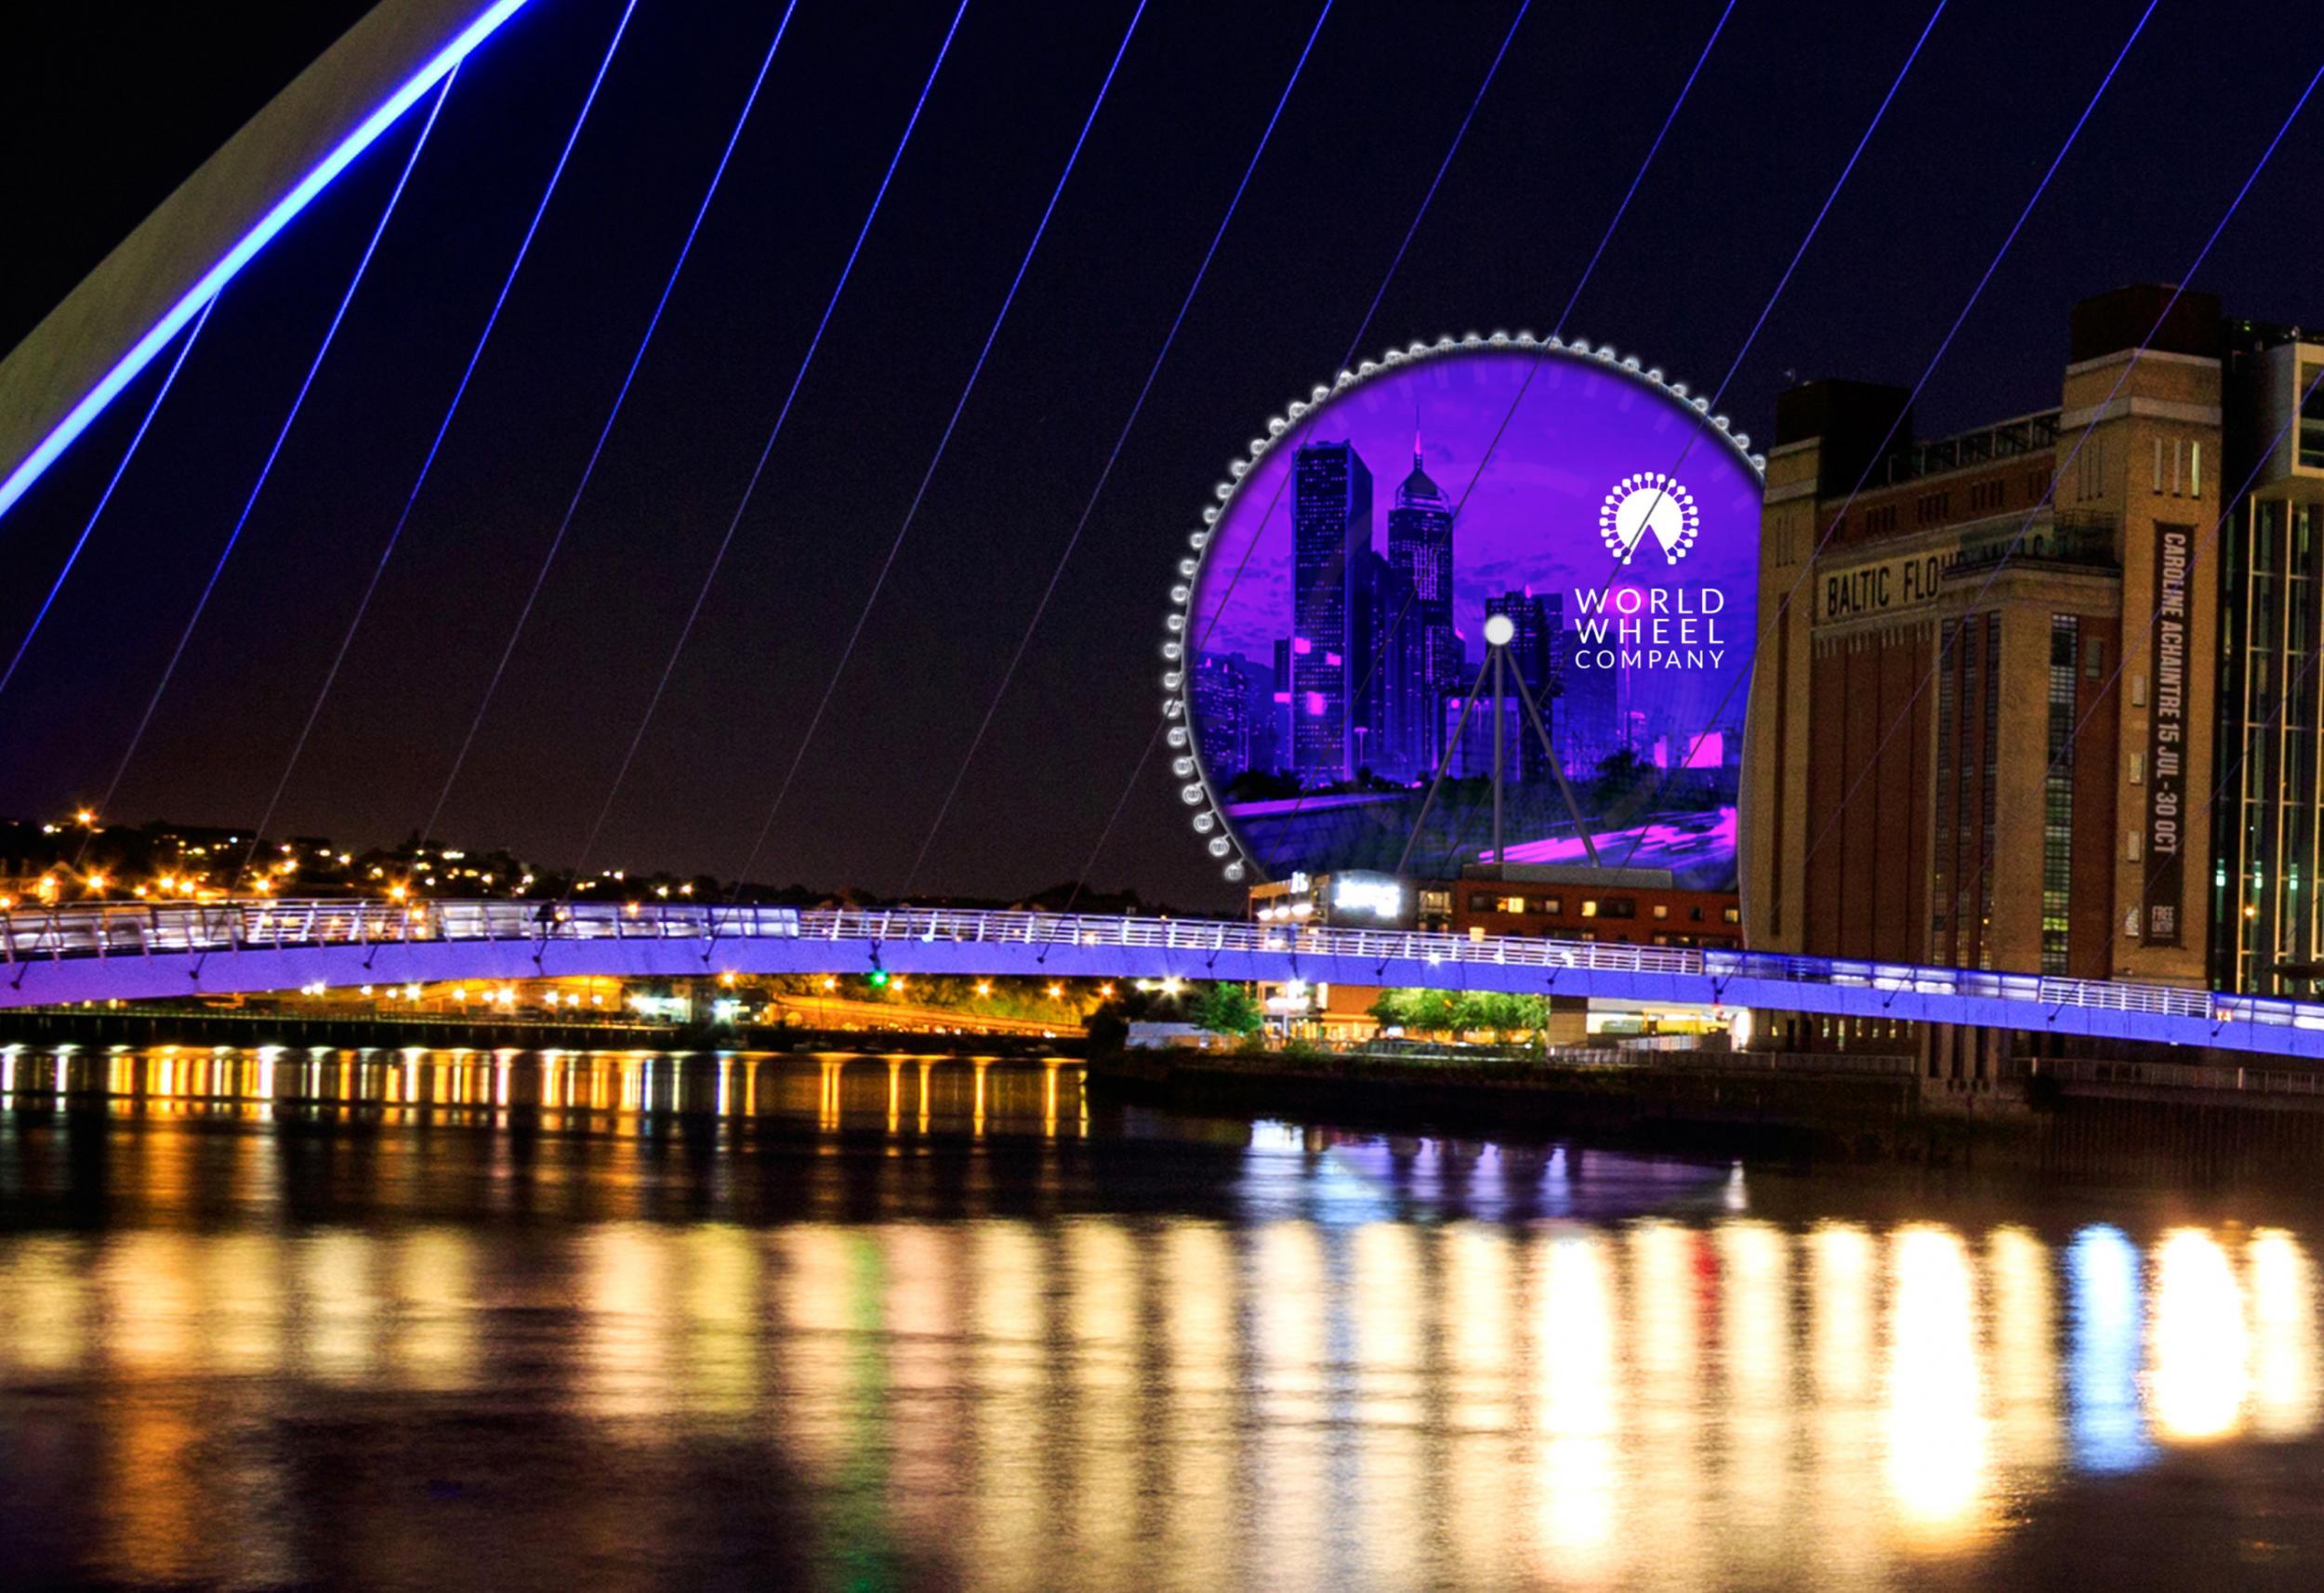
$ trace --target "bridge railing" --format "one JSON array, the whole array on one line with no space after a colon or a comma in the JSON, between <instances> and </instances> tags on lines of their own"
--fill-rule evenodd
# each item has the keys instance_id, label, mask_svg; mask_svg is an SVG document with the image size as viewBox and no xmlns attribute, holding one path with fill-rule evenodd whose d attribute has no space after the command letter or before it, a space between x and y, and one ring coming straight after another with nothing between
<instances>
[{"instance_id":1,"label":"bridge railing","mask_svg":"<svg viewBox=\"0 0 2324 1593\"><path fill-rule=\"evenodd\" d=\"M1734 981L1840 987L1996 1002L2324 1031L2324 1005L2225 994L2181 987L1754 952L1251 922L948 908L798 909L711 903L451 900L416 902L257 899L211 903L85 903L0 912L0 962L428 941L564 941L800 938L878 944L915 941L1062 947L1110 945L1159 950L1178 973L1199 978L1227 954L1281 954L1296 978L1310 958L1345 976L1347 964L1368 965L1385 980L1391 967L1459 969L1485 966L1539 969L1548 994L1566 969L1701 978L1706 998L1720 999Z\"/></svg>"}]
</instances>

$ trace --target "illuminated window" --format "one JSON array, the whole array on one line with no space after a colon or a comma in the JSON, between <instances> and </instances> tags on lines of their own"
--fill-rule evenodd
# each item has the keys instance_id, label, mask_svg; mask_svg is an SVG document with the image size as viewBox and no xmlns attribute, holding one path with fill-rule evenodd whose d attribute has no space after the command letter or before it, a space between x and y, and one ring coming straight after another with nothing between
<instances>
[{"instance_id":1,"label":"illuminated window","mask_svg":"<svg viewBox=\"0 0 2324 1593\"><path fill-rule=\"evenodd\" d=\"M1594 899L1584 899L1581 904L1581 915L1585 918L1593 918L1597 916L1599 909L1599 902Z\"/></svg>"},{"instance_id":2,"label":"illuminated window","mask_svg":"<svg viewBox=\"0 0 2324 1593\"><path fill-rule=\"evenodd\" d=\"M1564 910L1562 897L1549 897L1544 900L1542 911L1552 915L1562 914Z\"/></svg>"},{"instance_id":3,"label":"illuminated window","mask_svg":"<svg viewBox=\"0 0 2324 1593\"><path fill-rule=\"evenodd\" d=\"M1522 896L1513 896L1501 899L1499 908L1505 914L1521 915L1525 911L1525 901Z\"/></svg>"},{"instance_id":4,"label":"illuminated window","mask_svg":"<svg viewBox=\"0 0 2324 1593\"><path fill-rule=\"evenodd\" d=\"M1730 924L1739 924L1740 918L1739 907L1734 906L1729 906L1723 909L1723 920Z\"/></svg>"},{"instance_id":5,"label":"illuminated window","mask_svg":"<svg viewBox=\"0 0 2324 1593\"><path fill-rule=\"evenodd\" d=\"M1662 903L1655 903L1653 910L1653 916L1657 919L1667 919L1670 915L1669 905Z\"/></svg>"}]
</instances>

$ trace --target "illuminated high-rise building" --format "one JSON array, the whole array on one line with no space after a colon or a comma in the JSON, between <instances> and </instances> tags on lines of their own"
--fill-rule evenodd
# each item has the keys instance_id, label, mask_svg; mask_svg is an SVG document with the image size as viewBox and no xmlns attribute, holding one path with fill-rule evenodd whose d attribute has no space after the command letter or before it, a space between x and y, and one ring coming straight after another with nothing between
<instances>
[{"instance_id":1,"label":"illuminated high-rise building","mask_svg":"<svg viewBox=\"0 0 2324 1593\"><path fill-rule=\"evenodd\" d=\"M1543 729L1554 736L1556 713L1551 701L1555 692L1562 619L1562 595L1544 599L1527 589L1511 591L1486 599L1486 616L1508 615L1515 632L1504 650L1508 660L1541 714ZM1511 765L1524 781L1547 777L1550 772L1539 740L1520 708L1517 723L1518 756Z\"/></svg>"},{"instance_id":2,"label":"illuminated high-rise building","mask_svg":"<svg viewBox=\"0 0 2324 1593\"><path fill-rule=\"evenodd\" d=\"M1202 768L1216 785L1222 789L1251 766L1251 672L1244 654L1196 653L1189 685Z\"/></svg>"},{"instance_id":3,"label":"illuminated high-rise building","mask_svg":"<svg viewBox=\"0 0 2324 1593\"><path fill-rule=\"evenodd\" d=\"M1364 694L1359 727L1361 763L1381 778L1408 783L1433 771L1424 754L1429 740L1425 723L1433 704L1419 690L1425 675L1424 630L1414 610L1412 585L1407 576L1375 552L1370 552L1373 625L1369 686Z\"/></svg>"},{"instance_id":4,"label":"illuminated high-rise building","mask_svg":"<svg viewBox=\"0 0 2324 1593\"><path fill-rule=\"evenodd\" d=\"M1353 695L1367 675L1372 621L1369 608L1372 476L1351 442L1313 443L1299 449L1294 465L1294 634L1291 644L1292 769L1303 785L1344 783L1353 773L1356 747Z\"/></svg>"},{"instance_id":5,"label":"illuminated high-rise building","mask_svg":"<svg viewBox=\"0 0 2324 1593\"><path fill-rule=\"evenodd\" d=\"M1411 587L1409 664L1384 684L1385 710L1400 758L1418 771L1431 772L1443 755L1445 729L1442 704L1471 685L1463 677L1464 647L1454 627L1454 505L1423 468L1419 432L1416 426L1413 468L1399 485L1387 519L1387 566Z\"/></svg>"}]
</instances>

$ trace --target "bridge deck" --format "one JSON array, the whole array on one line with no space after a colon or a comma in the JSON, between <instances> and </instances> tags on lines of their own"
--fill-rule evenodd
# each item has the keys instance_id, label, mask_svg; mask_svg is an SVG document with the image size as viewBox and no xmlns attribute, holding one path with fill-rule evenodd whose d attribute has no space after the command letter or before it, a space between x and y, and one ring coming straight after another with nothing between
<instances>
[{"instance_id":1,"label":"bridge deck","mask_svg":"<svg viewBox=\"0 0 2324 1593\"><path fill-rule=\"evenodd\" d=\"M383 982L522 979L562 975L654 977L733 973L848 973L879 967L903 974L1319 981L1680 1002L2056 1033L2324 1058L2324 1005L2226 995L2185 988L1758 953L1217 921L944 909L800 911L772 907L459 901L416 904L314 900L199 905L90 904L0 914L0 1007Z\"/></svg>"}]
</instances>

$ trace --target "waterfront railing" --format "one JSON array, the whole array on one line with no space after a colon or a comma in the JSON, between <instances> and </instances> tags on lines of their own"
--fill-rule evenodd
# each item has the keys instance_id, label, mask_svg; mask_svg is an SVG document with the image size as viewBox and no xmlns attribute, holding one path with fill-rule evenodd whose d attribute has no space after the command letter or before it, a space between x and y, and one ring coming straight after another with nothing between
<instances>
[{"instance_id":1,"label":"waterfront railing","mask_svg":"<svg viewBox=\"0 0 2324 1593\"><path fill-rule=\"evenodd\" d=\"M1384 982L1451 981L1459 969L1486 965L1539 969L1551 994L1563 969L1703 979L1714 1002L1732 981L1823 986L2071 1008L2324 1031L2324 1004L2227 994L2184 987L1746 951L1149 916L927 907L802 909L764 905L451 900L407 902L316 899L172 904L112 902L19 908L0 914L0 963L429 941L746 941L772 938L888 944L908 941L1156 949L1188 954L1184 977L1246 973L1221 956L1279 958L1295 978L1304 959L1339 968L1370 963Z\"/></svg>"}]
</instances>

